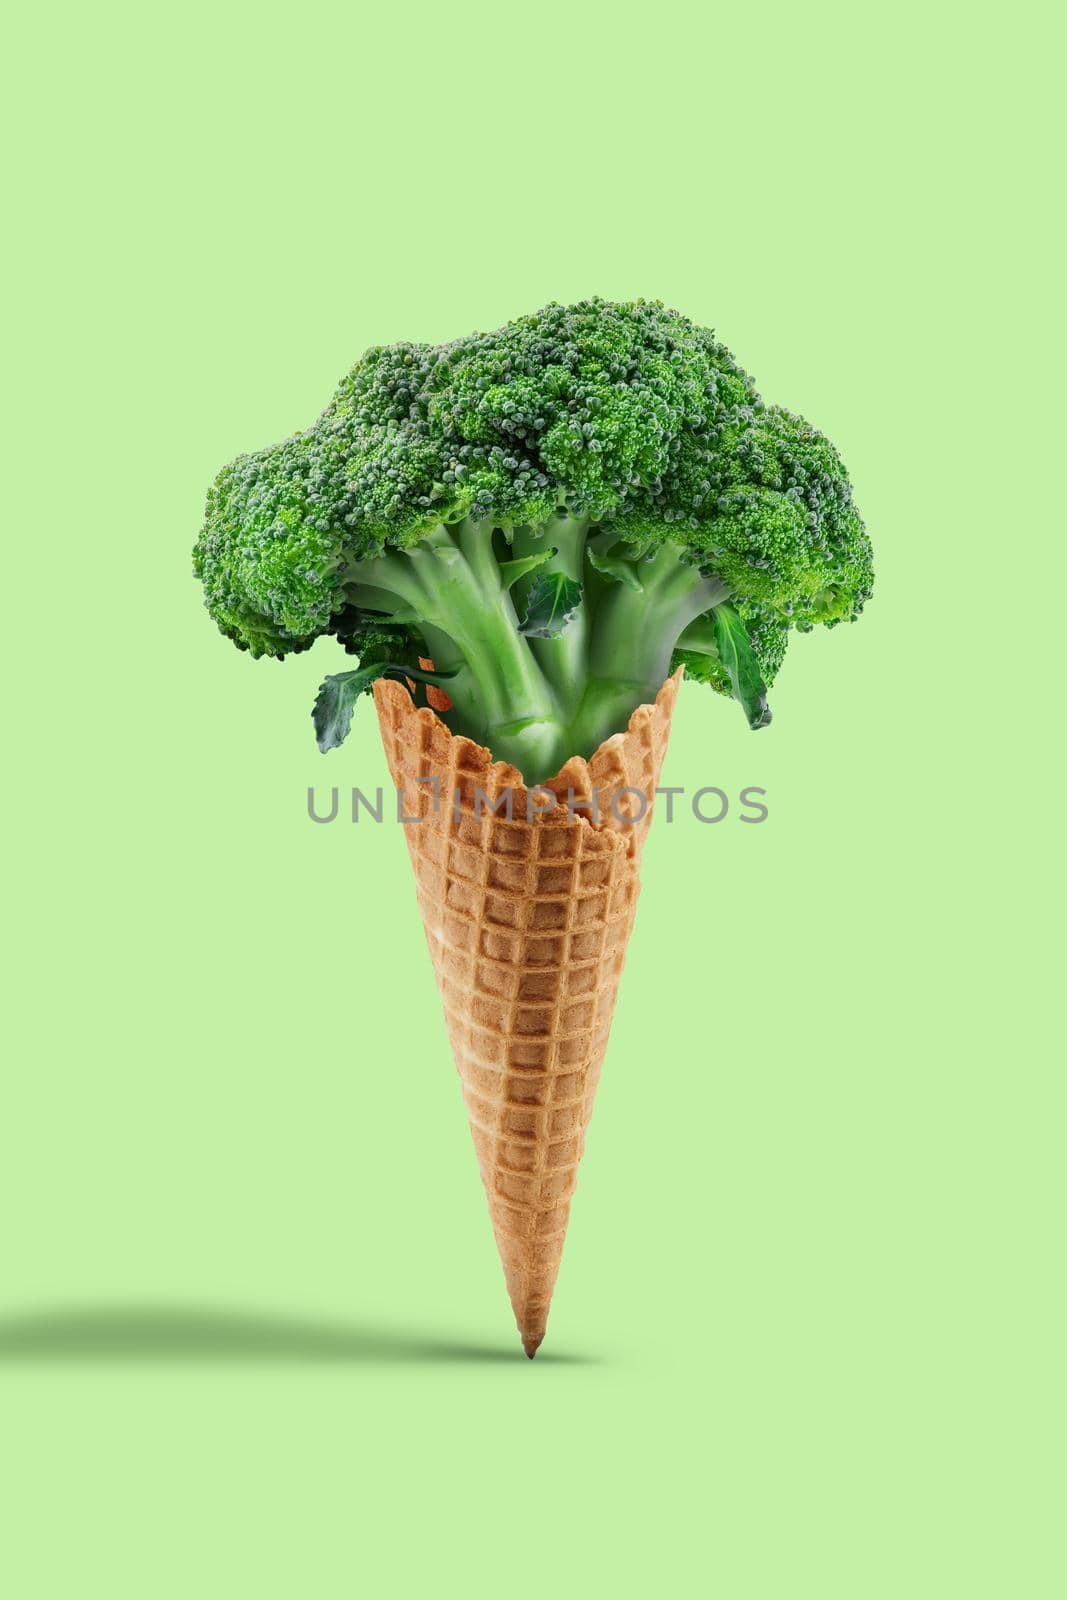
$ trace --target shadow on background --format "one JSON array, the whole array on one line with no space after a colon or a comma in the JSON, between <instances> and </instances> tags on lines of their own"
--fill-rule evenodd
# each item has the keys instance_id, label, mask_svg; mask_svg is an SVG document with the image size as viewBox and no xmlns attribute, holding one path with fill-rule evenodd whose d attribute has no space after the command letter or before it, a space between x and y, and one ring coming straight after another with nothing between
<instances>
[{"instance_id":1,"label":"shadow on background","mask_svg":"<svg viewBox=\"0 0 1067 1600\"><path fill-rule=\"evenodd\" d=\"M0 1367L10 1364L38 1364L337 1365L496 1364L528 1365L516 1336L514 1347L483 1346L395 1329L301 1318L234 1309L152 1306L53 1309L0 1318ZM535 1364L584 1364L585 1358L548 1351L539 1354Z\"/></svg>"}]
</instances>

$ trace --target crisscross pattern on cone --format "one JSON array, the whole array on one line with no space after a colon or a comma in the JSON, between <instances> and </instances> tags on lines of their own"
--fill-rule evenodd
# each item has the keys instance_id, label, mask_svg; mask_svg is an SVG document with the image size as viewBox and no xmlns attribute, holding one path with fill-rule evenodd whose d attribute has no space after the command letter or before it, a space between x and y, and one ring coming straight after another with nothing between
<instances>
[{"instance_id":1,"label":"crisscross pattern on cone","mask_svg":"<svg viewBox=\"0 0 1067 1600\"><path fill-rule=\"evenodd\" d=\"M410 823L405 829L423 919L507 1285L525 1350L532 1357L544 1335L573 1193L638 896L640 860L678 688L679 674L665 682L654 703L635 710L626 731L607 739L589 760L572 757L546 786L560 796L555 810L544 812L545 796L529 795L517 770L468 739L453 734L430 708L416 708L402 683L379 680L373 690L389 769Z\"/></svg>"}]
</instances>

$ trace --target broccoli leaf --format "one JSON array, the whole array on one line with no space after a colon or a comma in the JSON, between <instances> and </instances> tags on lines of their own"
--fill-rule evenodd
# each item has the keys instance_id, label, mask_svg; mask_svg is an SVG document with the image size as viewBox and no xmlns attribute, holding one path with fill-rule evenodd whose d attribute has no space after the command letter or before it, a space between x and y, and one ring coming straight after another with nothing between
<instances>
[{"instance_id":1,"label":"broccoli leaf","mask_svg":"<svg viewBox=\"0 0 1067 1600\"><path fill-rule=\"evenodd\" d=\"M371 688L374 682L389 672L389 663L377 662L359 669L326 677L320 687L312 713L318 747L323 754L341 745L349 732L356 700Z\"/></svg>"},{"instance_id":2,"label":"broccoli leaf","mask_svg":"<svg viewBox=\"0 0 1067 1600\"><path fill-rule=\"evenodd\" d=\"M767 700L767 692L745 627L733 606L725 603L713 608L714 637L717 653L730 678L734 698L740 702L752 730L764 727L772 720Z\"/></svg>"},{"instance_id":3,"label":"broccoli leaf","mask_svg":"<svg viewBox=\"0 0 1067 1600\"><path fill-rule=\"evenodd\" d=\"M539 574L530 591L525 616L519 628L521 634L529 638L555 638L563 632L581 601L582 585L560 572Z\"/></svg>"},{"instance_id":4,"label":"broccoli leaf","mask_svg":"<svg viewBox=\"0 0 1067 1600\"><path fill-rule=\"evenodd\" d=\"M369 691L377 680L384 677L434 684L455 676L455 670L435 671L384 661L378 661L345 673L327 676L321 685L312 712L318 747L323 754L341 745L348 735L356 702L361 694Z\"/></svg>"},{"instance_id":5,"label":"broccoli leaf","mask_svg":"<svg viewBox=\"0 0 1067 1600\"><path fill-rule=\"evenodd\" d=\"M612 581L622 583L636 592L643 592L643 587L631 562L618 557L600 554L590 547L586 553L590 564L598 573Z\"/></svg>"},{"instance_id":6,"label":"broccoli leaf","mask_svg":"<svg viewBox=\"0 0 1067 1600\"><path fill-rule=\"evenodd\" d=\"M541 552L524 557L499 563L499 569L502 585L506 589L510 589L520 578L541 567L558 553L555 547L550 547Z\"/></svg>"}]
</instances>

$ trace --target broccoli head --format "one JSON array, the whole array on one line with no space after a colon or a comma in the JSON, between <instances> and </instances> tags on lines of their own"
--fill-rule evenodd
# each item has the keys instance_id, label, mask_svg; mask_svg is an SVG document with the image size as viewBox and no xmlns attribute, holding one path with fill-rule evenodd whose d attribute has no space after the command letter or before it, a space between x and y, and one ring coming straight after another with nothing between
<instances>
[{"instance_id":1,"label":"broccoli head","mask_svg":"<svg viewBox=\"0 0 1067 1600\"><path fill-rule=\"evenodd\" d=\"M355 697L385 672L444 687L452 704L444 719L538 782L570 754L588 754L656 690L673 665L740 701L753 727L769 721L765 694L782 660L789 631L855 619L871 591L871 551L844 469L830 442L791 412L763 404L748 376L713 334L657 302L610 303L593 298L572 306L552 305L497 330L438 346L404 343L368 350L310 430L225 466L210 490L194 561L209 610L223 632L251 655L281 657L331 633L359 660L359 669L327 679L315 713L321 746L329 749L345 734Z\"/></svg>"}]
</instances>

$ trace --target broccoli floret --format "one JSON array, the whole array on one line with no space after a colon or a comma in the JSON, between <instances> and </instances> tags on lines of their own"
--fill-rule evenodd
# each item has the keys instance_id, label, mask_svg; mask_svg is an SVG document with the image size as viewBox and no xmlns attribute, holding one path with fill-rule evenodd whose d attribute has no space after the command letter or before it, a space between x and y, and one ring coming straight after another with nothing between
<instances>
[{"instance_id":1,"label":"broccoli floret","mask_svg":"<svg viewBox=\"0 0 1067 1600\"><path fill-rule=\"evenodd\" d=\"M360 659L359 688L383 673L445 681L451 705L444 719L539 781L570 754L589 754L657 689L672 665L740 700L753 727L767 722L766 691L781 663L788 632L856 618L871 590L870 546L839 457L824 436L787 411L763 405L751 381L713 334L657 302L615 304L593 299L572 306L550 305L499 330L436 347L409 343L371 349L346 377L318 422L304 433L226 466L212 487L194 561L210 611L224 633L255 656L283 657L330 633ZM421 658L435 670L412 676Z\"/></svg>"}]
</instances>

